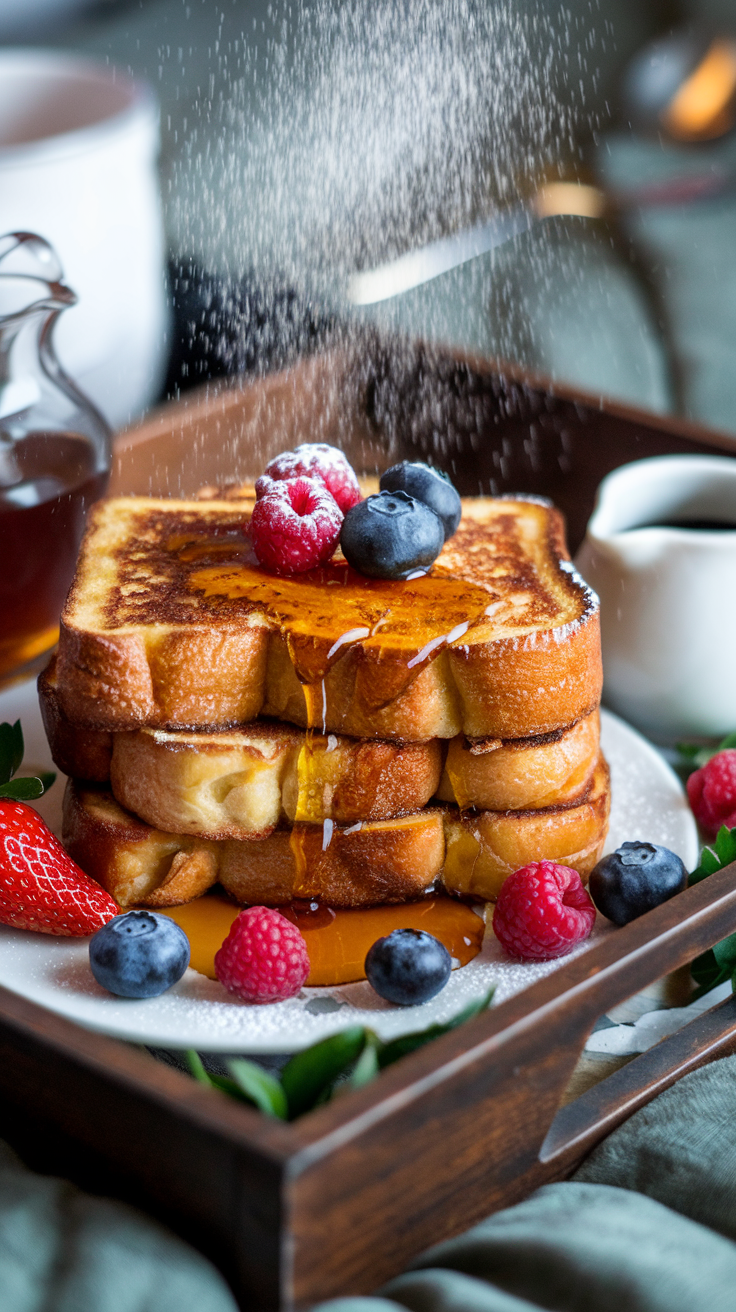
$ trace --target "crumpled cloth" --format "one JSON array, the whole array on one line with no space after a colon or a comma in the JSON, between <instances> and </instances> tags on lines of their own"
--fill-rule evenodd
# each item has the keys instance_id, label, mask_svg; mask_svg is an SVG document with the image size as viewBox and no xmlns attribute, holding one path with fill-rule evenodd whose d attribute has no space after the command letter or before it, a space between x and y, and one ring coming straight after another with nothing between
<instances>
[{"instance_id":1,"label":"crumpled cloth","mask_svg":"<svg viewBox=\"0 0 736 1312\"><path fill-rule=\"evenodd\" d=\"M538 1312L731 1312L736 1305L736 1096L736 1058L725 1058L689 1075L636 1114L598 1146L570 1182L546 1186L519 1205L493 1215L463 1235L429 1250L406 1272L379 1291L380 1296L341 1298L321 1304L313 1312Z\"/></svg>"},{"instance_id":2,"label":"crumpled cloth","mask_svg":"<svg viewBox=\"0 0 736 1312\"><path fill-rule=\"evenodd\" d=\"M0 1142L0 1309L4 1312L237 1312L236 1303L225 1281L207 1260L161 1225L126 1205L88 1195L67 1182L28 1171L6 1144Z\"/></svg>"}]
</instances>

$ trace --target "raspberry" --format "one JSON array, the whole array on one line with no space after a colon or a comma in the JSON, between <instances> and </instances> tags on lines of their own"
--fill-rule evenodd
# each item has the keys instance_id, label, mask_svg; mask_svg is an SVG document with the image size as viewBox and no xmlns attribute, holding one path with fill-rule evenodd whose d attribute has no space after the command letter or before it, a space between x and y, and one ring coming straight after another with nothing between
<instances>
[{"instance_id":1,"label":"raspberry","mask_svg":"<svg viewBox=\"0 0 736 1312\"><path fill-rule=\"evenodd\" d=\"M508 877L503 884L493 913L493 929L501 944L510 955L525 960L549 960L566 954L576 944L590 935L595 919L595 908L576 871L549 861L526 865Z\"/></svg>"},{"instance_id":2,"label":"raspberry","mask_svg":"<svg viewBox=\"0 0 736 1312\"><path fill-rule=\"evenodd\" d=\"M706 832L714 836L722 825L732 828L736 826L736 749L728 749L717 753L702 767L689 776L686 787L691 808L698 822Z\"/></svg>"},{"instance_id":3,"label":"raspberry","mask_svg":"<svg viewBox=\"0 0 736 1312\"><path fill-rule=\"evenodd\" d=\"M256 485L256 497L262 496L266 478L277 480L289 479L302 475L320 479L331 493L343 514L362 499L357 478L345 455L337 448L324 443L299 445L293 452L284 452L272 459L266 467L264 479L259 479Z\"/></svg>"},{"instance_id":4,"label":"raspberry","mask_svg":"<svg viewBox=\"0 0 736 1312\"><path fill-rule=\"evenodd\" d=\"M261 906L256 906L240 912L231 927L229 934L215 956L215 971L218 979L229 992L250 1003L266 1003L284 1000L298 993L308 977L310 965L305 939L297 927L278 911Z\"/></svg>"},{"instance_id":5,"label":"raspberry","mask_svg":"<svg viewBox=\"0 0 736 1312\"><path fill-rule=\"evenodd\" d=\"M269 479L269 486L253 508L250 524L251 540L258 562L277 573L289 574L307 571L329 560L337 545L343 520L343 515L332 495L319 479L305 477L298 477L279 481Z\"/></svg>"}]
</instances>

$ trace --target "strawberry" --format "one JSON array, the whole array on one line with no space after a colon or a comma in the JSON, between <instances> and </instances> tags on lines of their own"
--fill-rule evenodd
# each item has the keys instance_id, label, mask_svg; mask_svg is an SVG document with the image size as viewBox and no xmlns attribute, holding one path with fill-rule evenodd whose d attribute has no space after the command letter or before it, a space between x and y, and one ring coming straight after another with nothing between
<instances>
[{"instance_id":1,"label":"strawberry","mask_svg":"<svg viewBox=\"0 0 736 1312\"><path fill-rule=\"evenodd\" d=\"M94 933L116 915L119 909L115 901L74 863L57 839L34 810L23 803L12 800L0 800L0 922L13 927L60 936L86 936Z\"/></svg>"}]
</instances>

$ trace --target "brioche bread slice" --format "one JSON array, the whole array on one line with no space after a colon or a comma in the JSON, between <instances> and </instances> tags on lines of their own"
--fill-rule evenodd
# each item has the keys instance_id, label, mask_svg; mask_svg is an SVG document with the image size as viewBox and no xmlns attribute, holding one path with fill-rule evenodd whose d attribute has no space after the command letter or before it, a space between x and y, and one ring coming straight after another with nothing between
<instances>
[{"instance_id":1,"label":"brioche bread slice","mask_svg":"<svg viewBox=\"0 0 736 1312\"><path fill-rule=\"evenodd\" d=\"M67 718L94 730L221 727L245 723L260 714L358 737L396 738L412 742L458 735L507 739L546 734L569 725L593 711L600 699L601 673L598 602L568 562L560 513L539 499L466 499L460 526L426 575L406 582L371 580L352 571L338 552L328 565L303 575L284 577L269 574L254 561L247 532L251 501L183 501L119 497L94 506L62 620L58 660L58 692Z\"/></svg>"},{"instance_id":2,"label":"brioche bread slice","mask_svg":"<svg viewBox=\"0 0 736 1312\"><path fill-rule=\"evenodd\" d=\"M535 808L578 799L588 787L599 752L599 717L597 711L570 727L539 738L516 740L432 740L421 745L371 739L357 740L338 735L311 735L276 721L256 721L242 729L200 732L145 729L114 734L79 728L67 721L59 705L52 664L39 680L40 703L54 761L65 774L90 781L108 782L119 803L156 828L213 839L251 837L271 831L282 820L319 823L328 818L340 823L395 817L421 808L433 797L463 806L495 810ZM440 762L446 760L440 781Z\"/></svg>"},{"instance_id":3,"label":"brioche bread slice","mask_svg":"<svg viewBox=\"0 0 736 1312\"><path fill-rule=\"evenodd\" d=\"M281 905L295 898L314 898L331 905L349 907L411 900L439 881L451 892L493 900L506 874L528 862L548 858L574 867L585 878L601 853L607 827L609 799L608 770L601 758L584 802L529 812L481 813L463 818L455 807L428 807L410 816L348 826L299 824L280 828L262 840L213 842L154 829L124 810L105 788L69 781L65 795L63 841L74 860L124 907L132 905L163 906L190 901L218 880L233 897L246 904Z\"/></svg>"},{"instance_id":4,"label":"brioche bread slice","mask_svg":"<svg viewBox=\"0 0 736 1312\"><path fill-rule=\"evenodd\" d=\"M357 740L334 735L310 735L278 722L257 721L247 729L215 734L186 734L147 729L114 737L110 783L115 798L125 807L154 826L211 839L251 839L268 836L282 820L321 824L326 818L345 825L361 820L389 819L419 810L430 801L439 783L442 755L440 741L406 745L376 740Z\"/></svg>"},{"instance_id":5,"label":"brioche bread slice","mask_svg":"<svg viewBox=\"0 0 736 1312\"><path fill-rule=\"evenodd\" d=\"M449 742L437 796L438 800L455 803L463 809L472 808L495 811L536 809L580 799L589 786L600 752L600 718L597 710L573 725L539 737L505 740L470 740L461 735Z\"/></svg>"},{"instance_id":6,"label":"brioche bread slice","mask_svg":"<svg viewBox=\"0 0 736 1312\"><path fill-rule=\"evenodd\" d=\"M447 812L445 820L446 853L442 882L448 890L464 896L475 896L482 900L495 900L506 877L529 863L546 859L576 869L584 881L600 858L607 830L610 810L610 776L606 760L600 755L587 793L581 801L536 810L496 812L487 810L468 815Z\"/></svg>"},{"instance_id":7,"label":"brioche bread slice","mask_svg":"<svg viewBox=\"0 0 736 1312\"><path fill-rule=\"evenodd\" d=\"M342 827L306 825L281 828L262 840L211 842L156 830L125 811L106 789L68 781L64 802L63 841L72 858L107 890L123 908L133 905L162 906L191 901L218 880L238 900L250 904L281 905L295 898L316 898L333 905L347 907L406 901L421 895L436 879L441 871L445 850L442 809L429 808L404 818Z\"/></svg>"}]
</instances>

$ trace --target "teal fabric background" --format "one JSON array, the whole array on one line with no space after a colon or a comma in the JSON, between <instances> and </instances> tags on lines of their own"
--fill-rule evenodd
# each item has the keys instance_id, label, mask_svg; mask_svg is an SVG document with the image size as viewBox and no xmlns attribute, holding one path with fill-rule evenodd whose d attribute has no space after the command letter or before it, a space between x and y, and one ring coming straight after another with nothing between
<instances>
[{"instance_id":1,"label":"teal fabric background","mask_svg":"<svg viewBox=\"0 0 736 1312\"><path fill-rule=\"evenodd\" d=\"M736 1058L728 1058L691 1074L627 1121L595 1150L573 1180L543 1188L520 1205L495 1214L460 1237L431 1249L406 1273L385 1286L380 1297L336 1299L320 1305L314 1312L527 1312L726 1312L736 1306L736 1159Z\"/></svg>"},{"instance_id":2,"label":"teal fabric background","mask_svg":"<svg viewBox=\"0 0 736 1312\"><path fill-rule=\"evenodd\" d=\"M236 1303L223 1279L209 1262L163 1227L123 1204L88 1196L65 1181L38 1175L26 1169L7 1145L0 1143L0 1309L4 1312L236 1312Z\"/></svg>"}]
</instances>

